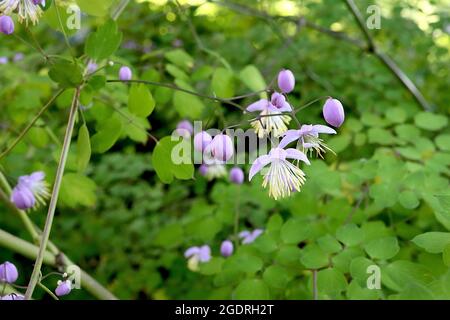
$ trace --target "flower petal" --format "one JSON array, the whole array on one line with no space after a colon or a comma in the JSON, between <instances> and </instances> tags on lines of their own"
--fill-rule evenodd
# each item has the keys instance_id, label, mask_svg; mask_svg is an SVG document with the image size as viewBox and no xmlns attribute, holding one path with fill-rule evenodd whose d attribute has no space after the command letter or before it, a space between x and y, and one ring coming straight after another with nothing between
<instances>
[{"instance_id":1,"label":"flower petal","mask_svg":"<svg viewBox=\"0 0 450 320\"><path fill-rule=\"evenodd\" d=\"M270 104L268 100L264 99L260 99L260 100L249 105L246 109L248 112L261 111L265 110L268 106Z\"/></svg>"},{"instance_id":2,"label":"flower petal","mask_svg":"<svg viewBox=\"0 0 450 320\"><path fill-rule=\"evenodd\" d=\"M310 162L307 157L304 153L298 150L293 148L288 148L290 149L286 149L286 158L294 159L302 161L308 164L309 166Z\"/></svg>"},{"instance_id":3,"label":"flower petal","mask_svg":"<svg viewBox=\"0 0 450 320\"><path fill-rule=\"evenodd\" d=\"M301 135L300 130L288 130L284 135L284 136L279 145L277 146L280 148L284 148L290 143L294 141L299 139Z\"/></svg>"},{"instance_id":4,"label":"flower petal","mask_svg":"<svg viewBox=\"0 0 450 320\"><path fill-rule=\"evenodd\" d=\"M251 181L251 180L255 174L259 172L265 166L272 161L269 155L264 155L257 158L252 165L252 166L249 173L249 181Z\"/></svg>"},{"instance_id":5,"label":"flower petal","mask_svg":"<svg viewBox=\"0 0 450 320\"><path fill-rule=\"evenodd\" d=\"M288 112L292 111L292 107L291 106L288 102L284 102L282 107L277 109L279 110L277 111L284 112Z\"/></svg>"},{"instance_id":6,"label":"flower petal","mask_svg":"<svg viewBox=\"0 0 450 320\"><path fill-rule=\"evenodd\" d=\"M195 246L193 247L191 247L186 250L184 254L185 258L188 258L194 255L195 255L199 254L200 250L200 248Z\"/></svg>"},{"instance_id":7,"label":"flower petal","mask_svg":"<svg viewBox=\"0 0 450 320\"><path fill-rule=\"evenodd\" d=\"M313 131L317 133L332 134L336 134L336 131L330 127L323 125L314 125L313 127Z\"/></svg>"}]
</instances>

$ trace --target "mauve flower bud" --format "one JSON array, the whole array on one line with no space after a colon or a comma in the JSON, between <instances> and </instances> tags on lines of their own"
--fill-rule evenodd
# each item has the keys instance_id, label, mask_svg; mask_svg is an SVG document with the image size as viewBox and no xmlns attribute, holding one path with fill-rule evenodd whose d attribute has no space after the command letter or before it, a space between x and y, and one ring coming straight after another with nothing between
<instances>
[{"instance_id":1,"label":"mauve flower bud","mask_svg":"<svg viewBox=\"0 0 450 320\"><path fill-rule=\"evenodd\" d=\"M194 149L200 152L203 152L206 147L211 143L212 139L212 138L207 132L203 131L198 133L194 136Z\"/></svg>"},{"instance_id":2,"label":"mauve flower bud","mask_svg":"<svg viewBox=\"0 0 450 320\"><path fill-rule=\"evenodd\" d=\"M0 16L0 32L5 34L8 35L12 34L14 31L14 22L11 17L4 15L6 16Z\"/></svg>"},{"instance_id":3,"label":"mauve flower bud","mask_svg":"<svg viewBox=\"0 0 450 320\"><path fill-rule=\"evenodd\" d=\"M222 256L227 257L231 256L233 254L234 248L233 244L230 240L226 240L222 242L220 250Z\"/></svg>"},{"instance_id":4,"label":"mauve flower bud","mask_svg":"<svg viewBox=\"0 0 450 320\"><path fill-rule=\"evenodd\" d=\"M124 66L120 68L119 73L119 79L123 81L128 81L132 79L132 72L130 68L126 66Z\"/></svg>"},{"instance_id":5,"label":"mauve flower bud","mask_svg":"<svg viewBox=\"0 0 450 320\"><path fill-rule=\"evenodd\" d=\"M0 282L13 283L17 280L18 276L18 271L14 264L11 263L7 261L6 262L0 265Z\"/></svg>"},{"instance_id":6,"label":"mauve flower bud","mask_svg":"<svg viewBox=\"0 0 450 320\"><path fill-rule=\"evenodd\" d=\"M206 164L202 164L201 166L200 164L199 170L198 168L200 175L205 176L207 175L208 171L208 166Z\"/></svg>"},{"instance_id":7,"label":"mauve flower bud","mask_svg":"<svg viewBox=\"0 0 450 320\"><path fill-rule=\"evenodd\" d=\"M236 184L242 184L244 180L244 173L242 169L238 167L235 167L230 170L230 176L229 174L230 181Z\"/></svg>"},{"instance_id":8,"label":"mauve flower bud","mask_svg":"<svg viewBox=\"0 0 450 320\"><path fill-rule=\"evenodd\" d=\"M227 161L233 156L234 152L233 142L229 136L222 134L217 134L213 139L209 147L211 148L211 152L214 158L219 161Z\"/></svg>"},{"instance_id":9,"label":"mauve flower bud","mask_svg":"<svg viewBox=\"0 0 450 320\"><path fill-rule=\"evenodd\" d=\"M294 88L295 84L295 78L293 74L290 70L283 70L279 72L278 79L278 85L280 89L283 93L287 93L291 92Z\"/></svg>"},{"instance_id":10,"label":"mauve flower bud","mask_svg":"<svg viewBox=\"0 0 450 320\"><path fill-rule=\"evenodd\" d=\"M64 281L58 281L58 285L56 289L55 290L56 295L59 296L63 296L67 295L71 292L72 288L72 284L70 280L66 280Z\"/></svg>"},{"instance_id":11,"label":"mauve flower bud","mask_svg":"<svg viewBox=\"0 0 450 320\"><path fill-rule=\"evenodd\" d=\"M32 192L27 186L22 185L18 184L13 190L11 196L11 200L15 205L18 209L25 210L26 210L30 209L34 207L36 203L36 201L35 197Z\"/></svg>"},{"instance_id":12,"label":"mauve flower bud","mask_svg":"<svg viewBox=\"0 0 450 320\"><path fill-rule=\"evenodd\" d=\"M185 137L190 137L193 133L194 130L191 122L187 120L182 120L184 121L180 121L177 125L177 130L178 135Z\"/></svg>"},{"instance_id":13,"label":"mauve flower bud","mask_svg":"<svg viewBox=\"0 0 450 320\"><path fill-rule=\"evenodd\" d=\"M33 3L36 5L41 5L39 4L45 5L45 0L33 0Z\"/></svg>"},{"instance_id":14,"label":"mauve flower bud","mask_svg":"<svg viewBox=\"0 0 450 320\"><path fill-rule=\"evenodd\" d=\"M344 110L342 103L339 100L331 98L328 98L323 107L323 116L327 123L335 127L340 127L344 121L345 117Z\"/></svg>"},{"instance_id":15,"label":"mauve flower bud","mask_svg":"<svg viewBox=\"0 0 450 320\"><path fill-rule=\"evenodd\" d=\"M0 65L3 65L8 63L9 61L9 59L8 58L4 56L0 56Z\"/></svg>"}]
</instances>

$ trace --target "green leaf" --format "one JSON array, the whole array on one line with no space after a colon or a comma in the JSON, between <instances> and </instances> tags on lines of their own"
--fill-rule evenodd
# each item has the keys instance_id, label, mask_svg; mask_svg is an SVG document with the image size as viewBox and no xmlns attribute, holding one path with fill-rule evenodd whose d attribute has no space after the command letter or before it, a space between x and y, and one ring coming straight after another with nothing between
<instances>
[{"instance_id":1,"label":"green leaf","mask_svg":"<svg viewBox=\"0 0 450 320\"><path fill-rule=\"evenodd\" d=\"M346 225L339 227L336 232L336 238L347 246L353 246L359 244L363 239L364 235L360 228L357 225L353 224L346 224Z\"/></svg>"},{"instance_id":2,"label":"green leaf","mask_svg":"<svg viewBox=\"0 0 450 320\"><path fill-rule=\"evenodd\" d=\"M341 244L335 238L329 234L326 235L317 239L317 241L320 247L324 252L329 253L336 253L343 249L342 248Z\"/></svg>"},{"instance_id":3,"label":"green leaf","mask_svg":"<svg viewBox=\"0 0 450 320\"><path fill-rule=\"evenodd\" d=\"M199 273L206 275L212 275L217 274L221 272L223 263L226 260L220 257L214 257L208 262L199 264Z\"/></svg>"},{"instance_id":4,"label":"green leaf","mask_svg":"<svg viewBox=\"0 0 450 320\"><path fill-rule=\"evenodd\" d=\"M368 131L368 139L369 143L376 143L382 145L390 145L395 144L397 140L396 139L394 135L389 131L385 129L379 128L370 128Z\"/></svg>"},{"instance_id":5,"label":"green leaf","mask_svg":"<svg viewBox=\"0 0 450 320\"><path fill-rule=\"evenodd\" d=\"M235 89L234 88L234 75L232 71L228 69L224 68L217 68L213 75L211 84L214 95L223 98L229 98L234 96Z\"/></svg>"},{"instance_id":6,"label":"green leaf","mask_svg":"<svg viewBox=\"0 0 450 320\"><path fill-rule=\"evenodd\" d=\"M310 244L305 247L301 252L300 262L306 267L304 268L313 269L318 269L327 266L329 263L329 258L328 254L323 251L319 246L314 244Z\"/></svg>"},{"instance_id":7,"label":"green leaf","mask_svg":"<svg viewBox=\"0 0 450 320\"><path fill-rule=\"evenodd\" d=\"M119 47L122 40L122 33L118 29L117 23L112 20L108 20L105 24L99 27L96 32L90 34L86 41L85 49L85 53L91 58L95 60L102 60L107 58L111 56Z\"/></svg>"},{"instance_id":8,"label":"green leaf","mask_svg":"<svg viewBox=\"0 0 450 320\"><path fill-rule=\"evenodd\" d=\"M151 93L147 87L143 84L133 84L130 89L129 93L128 106L130 112L140 117L148 117L153 111L155 106L155 102Z\"/></svg>"},{"instance_id":9,"label":"green leaf","mask_svg":"<svg viewBox=\"0 0 450 320\"><path fill-rule=\"evenodd\" d=\"M396 237L385 237L377 239L371 241L364 246L364 248L367 253L371 258L378 259L386 260L391 258L395 256L399 252L400 248Z\"/></svg>"},{"instance_id":10,"label":"green leaf","mask_svg":"<svg viewBox=\"0 0 450 320\"><path fill-rule=\"evenodd\" d=\"M152 156L152 164L158 176L163 183L171 183L174 178L185 180L193 178L194 171L194 167L191 160L190 154L184 154L185 151L190 153L190 143L186 139L176 140L172 141L172 137L164 137L159 141L154 150ZM183 153L179 159L180 154L177 154L175 148L179 148Z\"/></svg>"},{"instance_id":11,"label":"green leaf","mask_svg":"<svg viewBox=\"0 0 450 320\"><path fill-rule=\"evenodd\" d=\"M435 131L439 130L443 128L447 125L448 121L447 117L443 116L445 115L436 114L428 112L421 112L417 114L416 115L414 119L415 123L418 127L426 130Z\"/></svg>"},{"instance_id":12,"label":"green leaf","mask_svg":"<svg viewBox=\"0 0 450 320\"><path fill-rule=\"evenodd\" d=\"M267 88L267 85L262 75L258 69L253 65L248 65L239 73L239 77L241 80L250 90L255 92L263 90ZM260 95L265 98L265 96L264 92Z\"/></svg>"},{"instance_id":13,"label":"green leaf","mask_svg":"<svg viewBox=\"0 0 450 320\"><path fill-rule=\"evenodd\" d=\"M177 91L173 95L173 100L174 106L176 110L182 118L189 118L195 120L201 117L205 107L203 103L197 96L188 93ZM190 85L182 81L176 81L176 84L181 88L186 90L195 91Z\"/></svg>"},{"instance_id":14,"label":"green leaf","mask_svg":"<svg viewBox=\"0 0 450 320\"><path fill-rule=\"evenodd\" d=\"M194 65L194 59L187 53L184 50L180 49L176 49L171 51L170 51L165 54L165 58L171 62L172 63L186 70L191 69Z\"/></svg>"},{"instance_id":15,"label":"green leaf","mask_svg":"<svg viewBox=\"0 0 450 320\"><path fill-rule=\"evenodd\" d=\"M444 264L448 267L450 267L450 243L446 245L445 246L443 250L443 254L442 256Z\"/></svg>"},{"instance_id":16,"label":"green leaf","mask_svg":"<svg viewBox=\"0 0 450 320\"><path fill-rule=\"evenodd\" d=\"M311 229L307 222L305 220L297 219L290 219L285 223L281 229L280 234L282 241L287 244L297 244L304 240L305 240L309 237Z\"/></svg>"},{"instance_id":17,"label":"green leaf","mask_svg":"<svg viewBox=\"0 0 450 320\"><path fill-rule=\"evenodd\" d=\"M274 265L270 266L265 270L263 274L263 278L266 284L271 287L280 289L284 289L290 280L291 278L290 274L286 268L277 265Z\"/></svg>"},{"instance_id":18,"label":"green leaf","mask_svg":"<svg viewBox=\"0 0 450 320\"><path fill-rule=\"evenodd\" d=\"M59 59L50 69L48 74L51 79L62 87L67 88L76 87L81 84L83 80L82 71L80 67L76 62Z\"/></svg>"},{"instance_id":19,"label":"green leaf","mask_svg":"<svg viewBox=\"0 0 450 320\"><path fill-rule=\"evenodd\" d=\"M381 273L382 277L381 278L383 284L393 290L397 291L401 291L405 289L412 284L420 284L425 285L431 283L434 279L433 275L427 268L422 265L408 261L398 260L393 262L387 266L382 268Z\"/></svg>"},{"instance_id":20,"label":"green leaf","mask_svg":"<svg viewBox=\"0 0 450 320\"><path fill-rule=\"evenodd\" d=\"M183 236L184 232L182 226L177 223L172 223L161 228L157 234L153 242L157 245L164 247L175 247L182 243Z\"/></svg>"},{"instance_id":21,"label":"green leaf","mask_svg":"<svg viewBox=\"0 0 450 320\"><path fill-rule=\"evenodd\" d=\"M96 185L94 181L83 175L74 173L68 173L63 176L60 191L60 196L61 202L65 205L69 207L76 207L80 205L85 206L93 206L96 201Z\"/></svg>"},{"instance_id":22,"label":"green leaf","mask_svg":"<svg viewBox=\"0 0 450 320\"><path fill-rule=\"evenodd\" d=\"M89 162L91 155L91 149L89 132L87 127L84 123L80 128L78 133L77 146L77 158L78 170L79 172L83 172L86 168Z\"/></svg>"},{"instance_id":23,"label":"green leaf","mask_svg":"<svg viewBox=\"0 0 450 320\"><path fill-rule=\"evenodd\" d=\"M109 150L116 142L120 136L123 128L122 120L117 116L113 116L104 122L101 126L99 131L93 135L91 140L92 146L92 150L97 153L103 153Z\"/></svg>"},{"instance_id":24,"label":"green leaf","mask_svg":"<svg viewBox=\"0 0 450 320\"><path fill-rule=\"evenodd\" d=\"M244 279L238 286L235 290L233 294L233 298L239 300L266 300L270 298L269 289L263 281L259 279Z\"/></svg>"},{"instance_id":25,"label":"green leaf","mask_svg":"<svg viewBox=\"0 0 450 320\"><path fill-rule=\"evenodd\" d=\"M374 265L375 265L375 263L365 257L358 257L354 259L353 259L350 264L350 273L352 277L355 281L357 281L360 286L365 287L367 284L367 280L369 275L367 272L368 267Z\"/></svg>"},{"instance_id":26,"label":"green leaf","mask_svg":"<svg viewBox=\"0 0 450 320\"><path fill-rule=\"evenodd\" d=\"M399 198L398 199L400 204L407 209L414 209L419 206L420 202L415 192L414 192L410 190L404 190L399 194Z\"/></svg>"},{"instance_id":27,"label":"green leaf","mask_svg":"<svg viewBox=\"0 0 450 320\"><path fill-rule=\"evenodd\" d=\"M450 242L450 233L444 232L428 232L416 236L412 240L413 243L431 253L442 253L444 249Z\"/></svg>"},{"instance_id":28,"label":"green leaf","mask_svg":"<svg viewBox=\"0 0 450 320\"><path fill-rule=\"evenodd\" d=\"M107 15L109 11L109 9L113 2L109 0L76 0L77 3L80 7L82 12L89 14L89 15L101 17Z\"/></svg>"},{"instance_id":29,"label":"green leaf","mask_svg":"<svg viewBox=\"0 0 450 320\"><path fill-rule=\"evenodd\" d=\"M435 142L436 144L441 150L446 151L450 151L450 134L441 134L435 138Z\"/></svg>"},{"instance_id":30,"label":"green leaf","mask_svg":"<svg viewBox=\"0 0 450 320\"><path fill-rule=\"evenodd\" d=\"M231 270L229 269L235 270L249 274L253 274L257 272L262 269L263 265L263 261L259 257L252 255L244 253L239 253L232 256L227 259L224 265L224 270Z\"/></svg>"},{"instance_id":31,"label":"green leaf","mask_svg":"<svg viewBox=\"0 0 450 320\"><path fill-rule=\"evenodd\" d=\"M342 272L334 268L330 268L322 270L317 273L317 289L320 295L324 295L333 296L345 290L347 286L347 280Z\"/></svg>"},{"instance_id":32,"label":"green leaf","mask_svg":"<svg viewBox=\"0 0 450 320\"><path fill-rule=\"evenodd\" d=\"M32 127L27 134L26 137L33 145L39 148L43 148L46 147L49 140L49 137L47 132L44 128L40 127Z\"/></svg>"}]
</instances>

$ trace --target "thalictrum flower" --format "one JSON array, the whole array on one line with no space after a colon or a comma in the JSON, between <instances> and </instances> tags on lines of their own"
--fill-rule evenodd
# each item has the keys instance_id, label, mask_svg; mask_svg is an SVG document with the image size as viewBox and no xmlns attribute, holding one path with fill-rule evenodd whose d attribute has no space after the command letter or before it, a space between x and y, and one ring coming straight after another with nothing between
<instances>
[{"instance_id":1,"label":"thalictrum flower","mask_svg":"<svg viewBox=\"0 0 450 320\"><path fill-rule=\"evenodd\" d=\"M128 81L132 79L132 72L130 68L126 66L122 66L119 71L119 79L122 81Z\"/></svg>"},{"instance_id":2,"label":"thalictrum flower","mask_svg":"<svg viewBox=\"0 0 450 320\"><path fill-rule=\"evenodd\" d=\"M244 180L244 173L242 169L238 167L235 167L230 170L230 172L229 177L230 181L236 184L242 184Z\"/></svg>"},{"instance_id":3,"label":"thalictrum flower","mask_svg":"<svg viewBox=\"0 0 450 320\"><path fill-rule=\"evenodd\" d=\"M279 72L278 79L278 86L283 93L288 93L292 91L294 89L295 85L295 78L293 74L290 70L283 70Z\"/></svg>"},{"instance_id":4,"label":"thalictrum flower","mask_svg":"<svg viewBox=\"0 0 450 320\"><path fill-rule=\"evenodd\" d=\"M210 135L205 131L204 131L197 133L194 137L194 148L196 151L203 152L207 146L211 143L212 139L211 135Z\"/></svg>"},{"instance_id":5,"label":"thalictrum flower","mask_svg":"<svg viewBox=\"0 0 450 320\"><path fill-rule=\"evenodd\" d=\"M288 130L285 134L279 145L280 148L284 148L290 143L294 141L298 141L298 145L303 152L314 149L319 157L328 150L333 151L323 143L323 140L319 138L319 134L336 134L335 130L327 126L321 125L302 125L299 130Z\"/></svg>"},{"instance_id":6,"label":"thalictrum flower","mask_svg":"<svg viewBox=\"0 0 450 320\"><path fill-rule=\"evenodd\" d=\"M185 251L184 255L188 260L188 268L192 271L197 271L199 263L203 263L208 262L211 258L211 251L209 246L208 245L204 245L200 247L195 246L189 248Z\"/></svg>"},{"instance_id":7,"label":"thalictrum flower","mask_svg":"<svg viewBox=\"0 0 450 320\"><path fill-rule=\"evenodd\" d=\"M10 283L14 283L17 280L18 276L18 271L14 264L13 263L7 261L2 264L0 264L0 282Z\"/></svg>"},{"instance_id":8,"label":"thalictrum flower","mask_svg":"<svg viewBox=\"0 0 450 320\"><path fill-rule=\"evenodd\" d=\"M5 16L0 16L0 32L4 34L9 35L13 33L14 31L14 22L10 16L4 15Z\"/></svg>"},{"instance_id":9,"label":"thalictrum flower","mask_svg":"<svg viewBox=\"0 0 450 320\"><path fill-rule=\"evenodd\" d=\"M0 13L7 15L17 11L19 22L25 21L27 25L30 20L34 24L36 24L41 16L43 11L39 5L40 1L32 0L0 0Z\"/></svg>"},{"instance_id":10,"label":"thalictrum flower","mask_svg":"<svg viewBox=\"0 0 450 320\"><path fill-rule=\"evenodd\" d=\"M255 241L263 232L263 230L261 229L256 229L252 231L248 231L246 230L239 233L239 238L243 239L242 240L242 244L249 244Z\"/></svg>"},{"instance_id":11,"label":"thalictrum flower","mask_svg":"<svg viewBox=\"0 0 450 320\"><path fill-rule=\"evenodd\" d=\"M57 288L55 290L55 294L58 296L63 296L67 295L71 292L72 288L72 284L71 280L65 280L63 281L59 280L57 284Z\"/></svg>"},{"instance_id":12,"label":"thalictrum flower","mask_svg":"<svg viewBox=\"0 0 450 320\"><path fill-rule=\"evenodd\" d=\"M226 240L222 242L220 250L223 257L228 257L232 255L234 250L234 248L233 244L230 240Z\"/></svg>"},{"instance_id":13,"label":"thalictrum flower","mask_svg":"<svg viewBox=\"0 0 450 320\"><path fill-rule=\"evenodd\" d=\"M212 140L210 144L206 148L206 152L210 153L215 159L221 162L226 162L232 157L234 153L234 149L232 139L227 135L221 134L217 134Z\"/></svg>"},{"instance_id":14,"label":"thalictrum flower","mask_svg":"<svg viewBox=\"0 0 450 320\"><path fill-rule=\"evenodd\" d=\"M44 179L45 177L44 172L39 171L33 173L30 175L21 176L19 179L19 182L13 190L11 196L11 201L15 204L17 208L24 210L33 208L36 204L40 204L44 205L46 200L50 195L48 190L48 186Z\"/></svg>"},{"instance_id":15,"label":"thalictrum flower","mask_svg":"<svg viewBox=\"0 0 450 320\"><path fill-rule=\"evenodd\" d=\"M340 127L344 121L345 120L345 116L344 109L342 104L339 100L331 98L328 98L325 103L323 107L323 116L327 123L335 127Z\"/></svg>"},{"instance_id":16,"label":"thalictrum flower","mask_svg":"<svg viewBox=\"0 0 450 320\"><path fill-rule=\"evenodd\" d=\"M275 137L279 136L287 130L287 125L290 121L290 117L288 116L279 115L280 113L293 111L291 107L283 95L277 92L273 92L270 102L266 99L262 99L248 106L246 110L250 112L260 111L260 119L253 121L251 124L260 138L272 132Z\"/></svg>"},{"instance_id":17,"label":"thalictrum flower","mask_svg":"<svg viewBox=\"0 0 450 320\"><path fill-rule=\"evenodd\" d=\"M286 159L295 159L310 164L310 163L305 154L299 150L290 148L285 150L279 147L271 149L268 155L264 155L257 158L250 169L249 180L253 178L255 174L262 170L266 165L270 164L269 170L264 174L263 185L264 189L269 185L269 196L272 196L276 200L279 198L290 196L291 192L299 191L306 180L304 172Z\"/></svg>"}]
</instances>

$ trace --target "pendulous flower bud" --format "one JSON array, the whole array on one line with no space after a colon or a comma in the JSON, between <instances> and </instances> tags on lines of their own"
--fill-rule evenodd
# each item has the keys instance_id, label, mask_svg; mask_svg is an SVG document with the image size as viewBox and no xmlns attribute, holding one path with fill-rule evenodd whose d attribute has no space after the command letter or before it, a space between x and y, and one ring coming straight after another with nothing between
<instances>
[{"instance_id":1,"label":"pendulous flower bud","mask_svg":"<svg viewBox=\"0 0 450 320\"><path fill-rule=\"evenodd\" d=\"M119 71L119 79L122 81L128 81L132 79L132 72L130 68L126 66L122 66Z\"/></svg>"},{"instance_id":2,"label":"pendulous flower bud","mask_svg":"<svg viewBox=\"0 0 450 320\"><path fill-rule=\"evenodd\" d=\"M232 255L234 250L234 248L233 244L230 240L226 240L222 242L220 250L223 257L228 257Z\"/></svg>"},{"instance_id":3,"label":"pendulous flower bud","mask_svg":"<svg viewBox=\"0 0 450 320\"><path fill-rule=\"evenodd\" d=\"M230 170L230 174L229 177L230 181L236 184L242 184L244 180L244 173L242 169L238 167L235 167Z\"/></svg>"},{"instance_id":4,"label":"pendulous flower bud","mask_svg":"<svg viewBox=\"0 0 450 320\"><path fill-rule=\"evenodd\" d=\"M60 297L60 296L64 296L69 294L71 292L72 288L72 284L70 280L67 280L63 281L58 281L58 285L56 289L55 290L56 295Z\"/></svg>"},{"instance_id":5,"label":"pendulous flower bud","mask_svg":"<svg viewBox=\"0 0 450 320\"><path fill-rule=\"evenodd\" d=\"M194 148L196 151L203 152L207 146L211 143L212 139L212 137L205 131L204 131L197 133L194 137Z\"/></svg>"},{"instance_id":6,"label":"pendulous flower bud","mask_svg":"<svg viewBox=\"0 0 450 320\"><path fill-rule=\"evenodd\" d=\"M14 26L14 22L11 17L4 15L5 16L0 16L0 32L5 34L8 35L12 34L13 33L15 28Z\"/></svg>"},{"instance_id":7,"label":"pendulous flower bud","mask_svg":"<svg viewBox=\"0 0 450 320\"><path fill-rule=\"evenodd\" d=\"M211 149L211 153L216 160L226 162L224 161L228 161L233 155L234 151L233 143L231 139L228 135L220 134L219 134L214 137L209 146Z\"/></svg>"},{"instance_id":8,"label":"pendulous flower bud","mask_svg":"<svg viewBox=\"0 0 450 320\"><path fill-rule=\"evenodd\" d=\"M342 104L339 100L331 98L328 98L323 107L323 116L327 123L335 127L340 127L343 123L345 118L344 109Z\"/></svg>"},{"instance_id":9,"label":"pendulous flower bud","mask_svg":"<svg viewBox=\"0 0 450 320\"><path fill-rule=\"evenodd\" d=\"M283 93L287 93L291 92L294 88L295 84L295 78L292 72L291 71L286 69L279 72L278 77L278 85L280 89Z\"/></svg>"},{"instance_id":10,"label":"pendulous flower bud","mask_svg":"<svg viewBox=\"0 0 450 320\"><path fill-rule=\"evenodd\" d=\"M18 276L18 271L14 264L11 263L7 261L6 262L0 265L0 282L13 283L17 280Z\"/></svg>"},{"instance_id":11,"label":"pendulous flower bud","mask_svg":"<svg viewBox=\"0 0 450 320\"><path fill-rule=\"evenodd\" d=\"M193 133L194 130L191 122L187 120L182 120L184 121L180 121L177 125L177 129L176 130L178 134L179 135L183 137L190 137Z\"/></svg>"}]
</instances>

